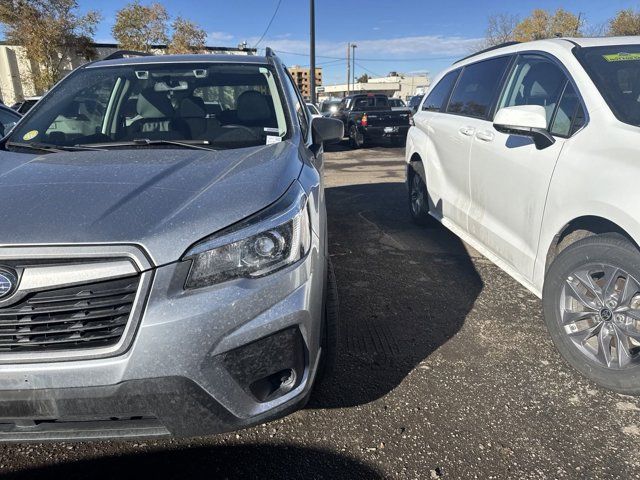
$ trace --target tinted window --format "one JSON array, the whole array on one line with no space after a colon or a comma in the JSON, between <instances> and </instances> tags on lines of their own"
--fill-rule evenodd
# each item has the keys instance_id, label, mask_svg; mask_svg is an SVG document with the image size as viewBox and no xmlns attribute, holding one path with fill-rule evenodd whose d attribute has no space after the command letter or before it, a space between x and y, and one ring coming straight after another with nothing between
<instances>
[{"instance_id":1,"label":"tinted window","mask_svg":"<svg viewBox=\"0 0 640 480\"><path fill-rule=\"evenodd\" d=\"M545 107L547 118L547 125L549 125L563 90L567 82L567 78L561 69L556 64L544 57L532 55L525 55L518 58L512 74L506 85L505 90L498 108L525 105L536 105ZM566 102L571 102L569 94ZM568 117L570 122L572 115Z\"/></svg>"},{"instance_id":2,"label":"tinted window","mask_svg":"<svg viewBox=\"0 0 640 480\"><path fill-rule=\"evenodd\" d=\"M0 109L0 136L3 136L19 121L20 117L16 114L8 110Z\"/></svg>"},{"instance_id":3,"label":"tinted window","mask_svg":"<svg viewBox=\"0 0 640 480\"><path fill-rule=\"evenodd\" d=\"M550 130L552 134L566 137L572 134L572 126L578 112L578 108L581 107L580 100L572 84L568 83L561 99ZM582 123L584 123L584 114L582 114Z\"/></svg>"},{"instance_id":4,"label":"tinted window","mask_svg":"<svg viewBox=\"0 0 640 480\"><path fill-rule=\"evenodd\" d=\"M620 121L640 127L640 45L629 45L583 48L575 50L575 54L586 70L613 112Z\"/></svg>"},{"instance_id":5,"label":"tinted window","mask_svg":"<svg viewBox=\"0 0 640 480\"><path fill-rule=\"evenodd\" d=\"M498 57L465 67L451 97L447 112L482 118L487 118L492 103L497 93L502 77L509 62L510 57Z\"/></svg>"},{"instance_id":6,"label":"tinted window","mask_svg":"<svg viewBox=\"0 0 640 480\"><path fill-rule=\"evenodd\" d=\"M438 112L445 107L445 104L458 77L460 70L456 70L445 75L433 88L427 97L423 105L423 110Z\"/></svg>"}]
</instances>

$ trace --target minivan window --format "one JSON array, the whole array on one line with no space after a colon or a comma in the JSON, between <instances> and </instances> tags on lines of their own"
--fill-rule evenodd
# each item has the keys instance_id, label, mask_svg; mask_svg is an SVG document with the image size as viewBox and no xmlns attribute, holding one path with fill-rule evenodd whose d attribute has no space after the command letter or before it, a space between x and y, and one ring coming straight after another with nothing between
<instances>
[{"instance_id":1,"label":"minivan window","mask_svg":"<svg viewBox=\"0 0 640 480\"><path fill-rule=\"evenodd\" d=\"M557 136L568 137L584 124L584 116L580 99L575 89L572 84L568 82L559 104L552 123L550 130L552 134ZM573 126L577 121L578 123L577 128Z\"/></svg>"},{"instance_id":2,"label":"minivan window","mask_svg":"<svg viewBox=\"0 0 640 480\"><path fill-rule=\"evenodd\" d=\"M424 102L422 109L425 111L440 112L444 106L458 77L460 71L459 69L448 73L434 86Z\"/></svg>"},{"instance_id":3,"label":"minivan window","mask_svg":"<svg viewBox=\"0 0 640 480\"><path fill-rule=\"evenodd\" d=\"M640 126L640 45L626 45L580 48L573 51L587 72L616 117L622 122L636 126Z\"/></svg>"},{"instance_id":4,"label":"minivan window","mask_svg":"<svg viewBox=\"0 0 640 480\"><path fill-rule=\"evenodd\" d=\"M481 118L487 118L492 104L500 87L501 80L510 61L510 57L504 56L479 62L465 67L449 101L447 112Z\"/></svg>"},{"instance_id":5,"label":"minivan window","mask_svg":"<svg viewBox=\"0 0 640 480\"><path fill-rule=\"evenodd\" d=\"M567 82L567 78L559 66L545 57L537 55L523 55L518 58L499 104L499 108L526 105L536 105L545 107L547 122L547 126L549 126L560 97Z\"/></svg>"},{"instance_id":6,"label":"minivan window","mask_svg":"<svg viewBox=\"0 0 640 480\"><path fill-rule=\"evenodd\" d=\"M25 148L25 144L45 145L58 148L99 145L104 148L126 145L143 147L162 142L188 142L216 149L238 148L273 143L273 137L285 138L288 130L280 93L272 68L265 65L216 64L204 63L155 63L102 67L98 66L83 68L70 75L60 87L52 90L23 120L13 132L5 146L9 148Z\"/></svg>"}]
</instances>

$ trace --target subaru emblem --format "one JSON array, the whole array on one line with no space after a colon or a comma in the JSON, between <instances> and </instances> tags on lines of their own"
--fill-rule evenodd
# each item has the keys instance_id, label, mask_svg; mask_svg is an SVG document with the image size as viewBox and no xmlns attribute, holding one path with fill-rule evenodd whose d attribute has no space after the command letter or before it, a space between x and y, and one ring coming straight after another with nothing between
<instances>
[{"instance_id":1,"label":"subaru emblem","mask_svg":"<svg viewBox=\"0 0 640 480\"><path fill-rule=\"evenodd\" d=\"M0 299L4 298L13 292L15 288L17 281L16 275L9 271L5 270L0 270Z\"/></svg>"}]
</instances>

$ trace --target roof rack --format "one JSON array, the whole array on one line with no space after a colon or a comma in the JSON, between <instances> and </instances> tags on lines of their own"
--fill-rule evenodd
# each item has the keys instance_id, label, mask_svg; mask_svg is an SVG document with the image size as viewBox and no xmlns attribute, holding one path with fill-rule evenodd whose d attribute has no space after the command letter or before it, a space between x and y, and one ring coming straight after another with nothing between
<instances>
[{"instance_id":1,"label":"roof rack","mask_svg":"<svg viewBox=\"0 0 640 480\"><path fill-rule=\"evenodd\" d=\"M454 62L454 65L459 63L463 61L481 54L489 52L497 49L514 45L521 43L522 42L514 41L509 41L511 42L507 42L487 48L474 53Z\"/></svg>"},{"instance_id":2,"label":"roof rack","mask_svg":"<svg viewBox=\"0 0 640 480\"><path fill-rule=\"evenodd\" d=\"M273 49L269 47L266 47L265 54L266 57L275 57L276 55Z\"/></svg>"},{"instance_id":3,"label":"roof rack","mask_svg":"<svg viewBox=\"0 0 640 480\"><path fill-rule=\"evenodd\" d=\"M154 54L147 52L142 52L130 50L119 50L112 53L106 57L101 60L109 60L122 59L131 57L152 56Z\"/></svg>"}]
</instances>

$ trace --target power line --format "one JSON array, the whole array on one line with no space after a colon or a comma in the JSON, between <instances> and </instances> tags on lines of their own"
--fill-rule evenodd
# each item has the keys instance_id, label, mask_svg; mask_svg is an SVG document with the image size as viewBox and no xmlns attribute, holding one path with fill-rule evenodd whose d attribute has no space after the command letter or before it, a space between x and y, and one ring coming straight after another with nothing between
<instances>
[{"instance_id":1,"label":"power line","mask_svg":"<svg viewBox=\"0 0 640 480\"><path fill-rule=\"evenodd\" d=\"M373 75L375 76L373 77L382 77L382 75L376 74L378 73L374 72L360 64L359 62L355 62L357 66L369 73Z\"/></svg>"},{"instance_id":2,"label":"power line","mask_svg":"<svg viewBox=\"0 0 640 480\"><path fill-rule=\"evenodd\" d=\"M278 12L282 2L282 0L279 0L275 10L264 32L258 41L254 46L254 48L257 48L258 46L262 41L268 32Z\"/></svg>"}]
</instances>

